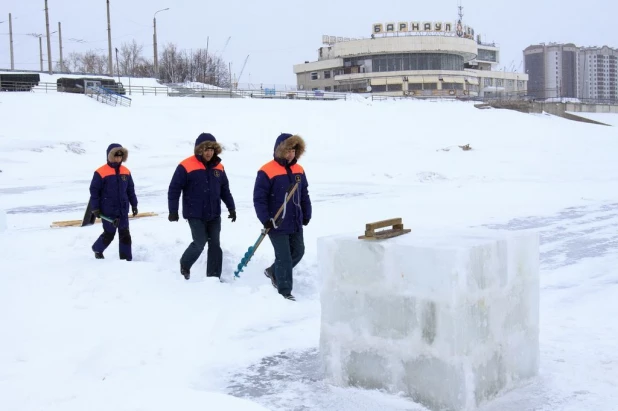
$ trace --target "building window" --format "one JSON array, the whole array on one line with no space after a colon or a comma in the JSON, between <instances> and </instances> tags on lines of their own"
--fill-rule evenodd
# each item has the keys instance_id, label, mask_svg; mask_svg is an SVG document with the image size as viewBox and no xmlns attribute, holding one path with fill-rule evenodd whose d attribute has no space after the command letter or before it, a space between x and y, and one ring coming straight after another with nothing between
<instances>
[{"instance_id":1,"label":"building window","mask_svg":"<svg viewBox=\"0 0 618 411\"><path fill-rule=\"evenodd\" d=\"M329 86L325 86L324 89L325 92L329 92L331 91L331 87Z\"/></svg>"},{"instance_id":2,"label":"building window","mask_svg":"<svg viewBox=\"0 0 618 411\"><path fill-rule=\"evenodd\" d=\"M463 84L459 83L448 83L444 82L443 84L442 82L442 89L445 90L463 90Z\"/></svg>"},{"instance_id":3,"label":"building window","mask_svg":"<svg viewBox=\"0 0 618 411\"><path fill-rule=\"evenodd\" d=\"M331 77L331 71L329 70L325 71L324 72L324 79L330 79Z\"/></svg>"},{"instance_id":4,"label":"building window","mask_svg":"<svg viewBox=\"0 0 618 411\"><path fill-rule=\"evenodd\" d=\"M462 56L454 55L443 53L402 53L400 54L392 54L350 58L344 60L344 66L352 66L346 69L350 73L367 72L365 73L378 72L388 72L406 70L464 70L464 60ZM364 63L359 65L361 61Z\"/></svg>"},{"instance_id":5,"label":"building window","mask_svg":"<svg viewBox=\"0 0 618 411\"><path fill-rule=\"evenodd\" d=\"M492 84L492 79L490 78L484 78L484 85L487 86L491 86Z\"/></svg>"},{"instance_id":6,"label":"building window","mask_svg":"<svg viewBox=\"0 0 618 411\"><path fill-rule=\"evenodd\" d=\"M478 54L477 59L480 60L493 62L497 62L497 56L496 51L484 49L478 49Z\"/></svg>"},{"instance_id":7,"label":"building window","mask_svg":"<svg viewBox=\"0 0 618 411\"><path fill-rule=\"evenodd\" d=\"M318 73L316 72L312 72L311 75L311 80L318 80Z\"/></svg>"}]
</instances>

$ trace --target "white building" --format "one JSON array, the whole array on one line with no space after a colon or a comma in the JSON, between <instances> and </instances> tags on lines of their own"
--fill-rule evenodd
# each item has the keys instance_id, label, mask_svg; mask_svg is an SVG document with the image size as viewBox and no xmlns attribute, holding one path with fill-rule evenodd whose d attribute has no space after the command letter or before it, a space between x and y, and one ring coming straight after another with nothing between
<instances>
[{"instance_id":1,"label":"white building","mask_svg":"<svg viewBox=\"0 0 618 411\"><path fill-rule=\"evenodd\" d=\"M525 71L529 76L528 93L539 98L560 98L564 97L603 102L616 102L618 98L618 50L606 46L600 47L579 47L571 43L565 44L553 43L532 45L524 50Z\"/></svg>"},{"instance_id":2,"label":"white building","mask_svg":"<svg viewBox=\"0 0 618 411\"><path fill-rule=\"evenodd\" d=\"M460 23L440 22L401 22L397 23L374 24L372 28L373 33L370 38L345 38L323 35L324 46L319 49L318 61L294 65L298 88L302 90L373 93L378 95L427 97L440 96L492 96L497 94L514 93L526 94L528 75L520 73L493 70L499 62L499 49L496 45L481 42L480 36L475 37L473 29Z\"/></svg>"}]
</instances>

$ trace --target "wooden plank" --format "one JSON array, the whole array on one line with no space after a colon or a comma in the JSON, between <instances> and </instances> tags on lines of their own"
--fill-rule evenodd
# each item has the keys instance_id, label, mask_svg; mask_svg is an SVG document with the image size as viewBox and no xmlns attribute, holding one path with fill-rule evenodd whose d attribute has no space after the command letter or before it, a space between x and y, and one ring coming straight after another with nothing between
<instances>
[{"instance_id":1,"label":"wooden plank","mask_svg":"<svg viewBox=\"0 0 618 411\"><path fill-rule=\"evenodd\" d=\"M400 218L394 218L392 219L384 220L372 223L370 223L366 224L366 231L376 230L377 229L392 226L398 224L402 224L402 219Z\"/></svg>"},{"instance_id":2,"label":"wooden plank","mask_svg":"<svg viewBox=\"0 0 618 411\"><path fill-rule=\"evenodd\" d=\"M360 239L378 240L391 238L405 234L411 232L411 229L387 229L389 230L384 230L376 233L372 236L367 236L365 235L357 237Z\"/></svg>"},{"instance_id":3,"label":"wooden plank","mask_svg":"<svg viewBox=\"0 0 618 411\"><path fill-rule=\"evenodd\" d=\"M82 220L67 220L65 221L59 221L53 222L49 227L56 228L66 227L81 226L82 224ZM159 214L152 212L146 212L142 213L139 213L135 216L129 214L129 219L133 219L145 217L157 216ZM99 223L102 221L98 218L95 223Z\"/></svg>"}]
</instances>

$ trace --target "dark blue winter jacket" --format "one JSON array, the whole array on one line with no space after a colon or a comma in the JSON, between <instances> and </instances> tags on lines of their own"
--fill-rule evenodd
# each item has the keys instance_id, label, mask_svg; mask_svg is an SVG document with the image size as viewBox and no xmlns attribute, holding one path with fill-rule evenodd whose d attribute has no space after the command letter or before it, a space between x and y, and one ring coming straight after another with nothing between
<instances>
[{"instance_id":1,"label":"dark blue winter jacket","mask_svg":"<svg viewBox=\"0 0 618 411\"><path fill-rule=\"evenodd\" d=\"M284 133L279 136L276 141L273 155L274 159L261 167L257 174L253 195L254 207L258 218L262 224L274 217L286 198L286 193L295 183L299 183L298 188L285 207L285 212L280 215L278 221L275 221L277 227L270 230L269 235L286 234L291 234L302 230L303 222L307 223L311 218L312 211L308 188L308 182L303 167L296 163L305 150L305 143L300 136ZM284 157L286 152L289 148L296 148L296 157L288 164Z\"/></svg>"},{"instance_id":2,"label":"dark blue winter jacket","mask_svg":"<svg viewBox=\"0 0 618 411\"><path fill-rule=\"evenodd\" d=\"M99 168L95 171L90 186L90 196L91 208L100 210L101 214L111 218L117 218L128 215L130 205L136 209L138 202L135 193L133 180L129 169L121 164L128 159L128 150L124 148L119 144L111 144L107 149L107 163ZM119 151L123 152L122 162L114 162L115 159L114 154Z\"/></svg>"},{"instance_id":3,"label":"dark blue winter jacket","mask_svg":"<svg viewBox=\"0 0 618 411\"><path fill-rule=\"evenodd\" d=\"M222 199L229 211L235 210L234 200L230 191L228 179L218 156L214 156L206 165L199 155L193 155L180 163L177 167L168 189L168 205L170 214L179 211L179 199L182 192L183 206L182 214L184 219L195 218L208 221L220 217Z\"/></svg>"}]
</instances>

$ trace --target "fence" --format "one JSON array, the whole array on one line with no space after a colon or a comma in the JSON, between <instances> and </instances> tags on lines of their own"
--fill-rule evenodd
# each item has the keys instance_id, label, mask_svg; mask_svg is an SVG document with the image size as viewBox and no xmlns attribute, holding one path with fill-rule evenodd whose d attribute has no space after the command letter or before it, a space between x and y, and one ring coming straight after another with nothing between
<instances>
[{"instance_id":1,"label":"fence","mask_svg":"<svg viewBox=\"0 0 618 411\"><path fill-rule=\"evenodd\" d=\"M98 86L88 86L85 90L85 95L96 100L96 101L116 107L118 105L126 107L131 107L131 99L104 87Z\"/></svg>"},{"instance_id":2,"label":"fence","mask_svg":"<svg viewBox=\"0 0 618 411\"><path fill-rule=\"evenodd\" d=\"M174 97L229 98L242 98L281 99L318 100L346 100L348 96L344 93L337 93L318 91L305 91L277 90L273 88L254 89L256 90L193 87L189 87L178 84L179 85L161 86L132 86L124 85L125 93L130 96L135 95L149 95ZM56 83L40 82L33 86L32 83L19 83L15 82L13 84L30 88L36 92L53 93L60 92Z\"/></svg>"},{"instance_id":3,"label":"fence","mask_svg":"<svg viewBox=\"0 0 618 411\"><path fill-rule=\"evenodd\" d=\"M273 88L249 89L236 89L189 87L180 84L167 86L124 86L127 95L152 95L156 96L206 98L248 98L271 99L311 100L347 100L350 94L333 92L290 90L280 90ZM580 103L586 105L601 105L618 106L618 99L585 99L561 98L539 99L521 91L494 96L474 97L467 95L449 95L448 91L438 90L446 93L439 95L434 91L431 95L387 96L375 94L370 94L372 101L416 99L438 101L473 101L489 103L496 102L539 102ZM32 87L32 91L49 93L58 92L56 83L40 82L34 86L30 83L15 83L15 87L28 89ZM362 96L369 97L369 93Z\"/></svg>"}]
</instances>

